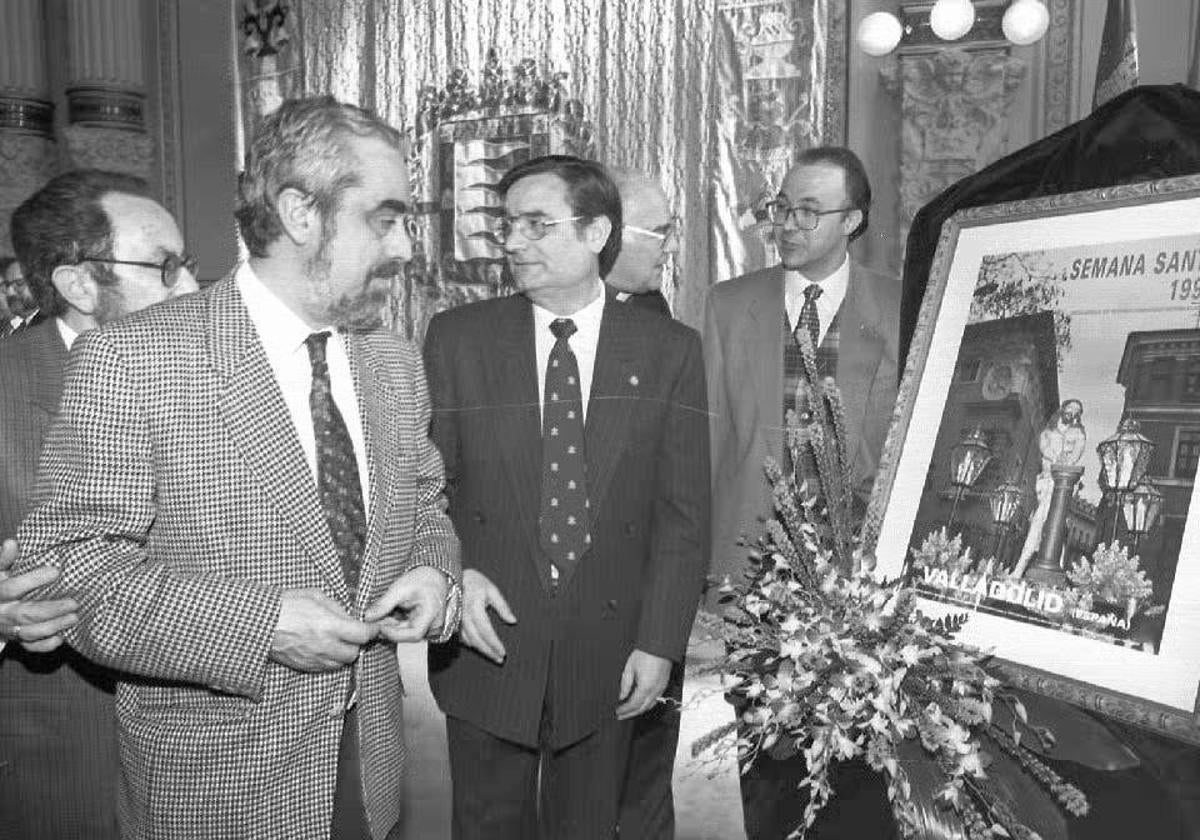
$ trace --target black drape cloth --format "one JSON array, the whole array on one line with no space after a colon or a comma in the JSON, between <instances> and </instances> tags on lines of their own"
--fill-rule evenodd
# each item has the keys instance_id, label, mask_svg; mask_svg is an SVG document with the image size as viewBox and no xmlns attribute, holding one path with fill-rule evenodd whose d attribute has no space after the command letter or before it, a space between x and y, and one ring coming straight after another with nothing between
<instances>
[{"instance_id":1,"label":"black drape cloth","mask_svg":"<svg viewBox=\"0 0 1200 840\"><path fill-rule=\"evenodd\" d=\"M917 213L907 240L902 289L900 351L902 360L908 351L943 223L960 209L1196 173L1200 171L1200 92L1181 85L1138 86L1106 103L1084 119L1011 154L946 189Z\"/></svg>"}]
</instances>

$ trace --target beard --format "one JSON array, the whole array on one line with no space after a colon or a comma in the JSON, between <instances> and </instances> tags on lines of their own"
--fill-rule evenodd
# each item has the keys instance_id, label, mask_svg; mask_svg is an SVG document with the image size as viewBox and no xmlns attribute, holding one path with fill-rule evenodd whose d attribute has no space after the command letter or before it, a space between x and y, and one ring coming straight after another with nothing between
<instances>
[{"instance_id":1,"label":"beard","mask_svg":"<svg viewBox=\"0 0 1200 840\"><path fill-rule=\"evenodd\" d=\"M327 252L328 238L317 253L305 266L305 273L311 285L311 290L319 309L324 309L325 319L334 328L351 332L367 332L380 328L384 322L384 314L389 298L390 280L399 270L399 263L394 260L388 260L373 267L367 272L361 287L353 291L334 296L332 292L331 267Z\"/></svg>"}]
</instances>

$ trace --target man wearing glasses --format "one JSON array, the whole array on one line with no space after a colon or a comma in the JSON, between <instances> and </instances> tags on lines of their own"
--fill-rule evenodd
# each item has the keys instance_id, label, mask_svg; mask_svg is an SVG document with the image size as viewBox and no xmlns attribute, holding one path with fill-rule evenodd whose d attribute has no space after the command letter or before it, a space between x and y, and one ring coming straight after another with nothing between
<instances>
[{"instance_id":1,"label":"man wearing glasses","mask_svg":"<svg viewBox=\"0 0 1200 840\"><path fill-rule=\"evenodd\" d=\"M786 411L795 407L796 391L804 373L800 342L812 343L819 377L833 376L841 391L846 416L847 446L860 505L869 496L897 393L900 283L896 277L870 270L848 259L848 245L867 229L871 192L865 170L855 153L837 146L806 149L784 178L779 196L768 207L781 264L715 285L707 300L704 344L712 423L714 517L712 576L738 578L748 567L748 548L738 543L743 534L752 545L764 533L764 520L772 515L771 493L763 471L768 454L783 464L783 422ZM805 800L795 787L804 774L803 757L777 762L763 755L741 778L748 840L777 840L802 823ZM817 824L815 836L887 837L894 829L882 788L845 781ZM845 834L823 835L821 825ZM843 823L846 814L863 822ZM710 601L718 609L715 586Z\"/></svg>"},{"instance_id":2,"label":"man wearing glasses","mask_svg":"<svg viewBox=\"0 0 1200 840\"><path fill-rule=\"evenodd\" d=\"M121 768L119 812L123 837L382 839L397 830L403 794L404 749L400 678L394 644L447 636L457 628L458 542L444 512L442 461L428 436L429 409L420 354L379 323L392 272L412 251L404 223L411 200L402 134L370 113L327 97L288 100L258 124L239 183L236 218L251 258L201 293L180 297L93 331L75 346L59 413L51 426L39 474L50 476L18 533L23 555L17 570L48 563L62 571L45 595L78 600L78 623L64 631L67 642L82 654L116 670ZM81 258L155 262L155 255L80 251ZM153 268L112 265L162 281Z\"/></svg>"},{"instance_id":3,"label":"man wearing glasses","mask_svg":"<svg viewBox=\"0 0 1200 840\"><path fill-rule=\"evenodd\" d=\"M633 721L654 708L685 651L706 570L709 505L707 421L701 344L694 330L616 299L603 285L621 245L622 209L618 191L601 165L574 157L547 156L516 165L498 184L504 215L497 230L519 295L475 303L438 314L429 325L424 352L434 406L433 435L446 461L450 513L463 544L463 624L459 641L430 650L430 682L447 718L455 840L613 840Z\"/></svg>"},{"instance_id":4,"label":"man wearing glasses","mask_svg":"<svg viewBox=\"0 0 1200 840\"><path fill-rule=\"evenodd\" d=\"M671 310L661 290L662 269L672 255L677 253L679 244L678 220L671 213L668 200L659 182L640 172L626 168L609 171L620 193L624 221L621 248L613 268L605 279L605 284L616 291L618 299L648 308L671 318Z\"/></svg>"},{"instance_id":5,"label":"man wearing glasses","mask_svg":"<svg viewBox=\"0 0 1200 840\"><path fill-rule=\"evenodd\" d=\"M12 216L12 240L44 320L0 343L0 536L14 536L29 504L43 441L62 394L64 368L69 347L79 335L158 301L196 291L195 261L184 253L182 237L172 216L150 197L142 179L98 170L80 170L55 177L20 206ZM0 646L7 644L0 670L0 837L68 837L117 838L117 782L119 778L112 673L61 645L63 631L75 623L77 604L68 598L45 601L20 601L20 596L59 577L53 567L42 567L4 580L0 603ZM12 562L10 542L0 564L5 569Z\"/></svg>"}]
</instances>

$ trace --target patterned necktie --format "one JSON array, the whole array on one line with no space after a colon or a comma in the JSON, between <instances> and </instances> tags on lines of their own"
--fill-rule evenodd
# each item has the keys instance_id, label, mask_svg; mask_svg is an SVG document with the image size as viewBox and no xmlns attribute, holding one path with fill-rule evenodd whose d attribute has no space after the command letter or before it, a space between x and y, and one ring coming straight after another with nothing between
<instances>
[{"instance_id":1,"label":"patterned necktie","mask_svg":"<svg viewBox=\"0 0 1200 840\"><path fill-rule=\"evenodd\" d=\"M823 291L820 285L816 283L811 283L803 289L804 301L799 314L797 329L806 328L811 339L814 352L819 348L820 324L816 303ZM795 338L799 345L800 339L798 333Z\"/></svg>"},{"instance_id":2,"label":"patterned necktie","mask_svg":"<svg viewBox=\"0 0 1200 840\"><path fill-rule=\"evenodd\" d=\"M551 579L556 585L560 578L567 577L590 544L582 400L577 360L567 340L577 329L572 320L560 318L553 321L550 326L556 340L549 357L546 373L542 431L543 441L542 495L539 521L541 543L551 562Z\"/></svg>"},{"instance_id":3,"label":"patterned necktie","mask_svg":"<svg viewBox=\"0 0 1200 840\"><path fill-rule=\"evenodd\" d=\"M366 534L366 518L357 462L352 441L342 416L333 399L326 359L326 344L330 334L325 332L310 334L306 340L312 371L310 405L316 442L318 490L322 506L347 584L352 593L356 590Z\"/></svg>"}]
</instances>

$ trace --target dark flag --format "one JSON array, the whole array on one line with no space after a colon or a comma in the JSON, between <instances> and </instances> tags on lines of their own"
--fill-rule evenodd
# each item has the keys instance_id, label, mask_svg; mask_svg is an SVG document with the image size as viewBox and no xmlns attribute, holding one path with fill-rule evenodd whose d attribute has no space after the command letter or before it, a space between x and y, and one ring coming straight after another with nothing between
<instances>
[{"instance_id":1,"label":"dark flag","mask_svg":"<svg viewBox=\"0 0 1200 840\"><path fill-rule=\"evenodd\" d=\"M1107 8L1098 63L1093 104L1093 109L1137 85L1138 81L1138 57L1134 0L1109 0Z\"/></svg>"}]
</instances>

